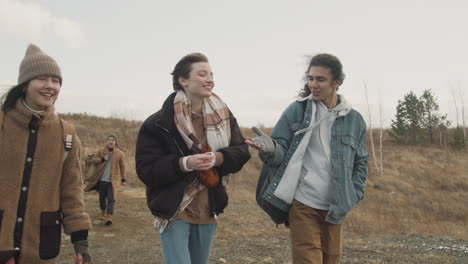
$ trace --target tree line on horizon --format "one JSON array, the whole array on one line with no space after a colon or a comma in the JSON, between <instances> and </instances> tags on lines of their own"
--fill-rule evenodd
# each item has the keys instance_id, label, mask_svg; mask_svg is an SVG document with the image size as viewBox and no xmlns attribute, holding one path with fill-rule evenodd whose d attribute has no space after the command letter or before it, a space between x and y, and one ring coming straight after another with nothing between
<instances>
[{"instance_id":1,"label":"tree line on horizon","mask_svg":"<svg viewBox=\"0 0 468 264\"><path fill-rule=\"evenodd\" d=\"M419 97L412 91L404 95L403 99L399 100L396 109L396 113L394 118L391 122L391 129L388 133L401 144L411 145L432 144L430 145L439 144L441 148L446 148L448 144L456 150L464 150L465 146L466 136L464 120L464 106L462 102L462 113L463 121L461 126L458 121L458 108L456 104L456 99L454 94L454 103L457 113L457 120L455 128L449 129L452 123L447 117L447 114L443 114L439 112L439 105L436 97L430 89L426 89Z\"/></svg>"},{"instance_id":2,"label":"tree line on horizon","mask_svg":"<svg viewBox=\"0 0 468 264\"><path fill-rule=\"evenodd\" d=\"M456 112L456 124L455 128L450 128L452 122L447 118L447 114L441 114L439 111L439 106L437 98L430 89L424 90L421 96L417 96L412 90L404 95L402 99L398 100L395 117L391 120L391 128L388 130L383 128L382 117L382 103L379 104L379 114L380 118L378 126L374 126L368 95L368 90L366 82L363 82L365 95L368 108L368 127L371 159L378 175L384 175L383 140L384 133L388 134L399 143L405 145L434 145L438 144L440 148L446 149L449 146L458 151L466 151L466 138L464 106L462 91L459 87L457 92L452 86L452 93L454 105ZM378 142L374 145L374 132L378 132ZM461 103L461 111L458 110L457 97ZM459 112L461 112L462 123L459 122Z\"/></svg>"}]
</instances>

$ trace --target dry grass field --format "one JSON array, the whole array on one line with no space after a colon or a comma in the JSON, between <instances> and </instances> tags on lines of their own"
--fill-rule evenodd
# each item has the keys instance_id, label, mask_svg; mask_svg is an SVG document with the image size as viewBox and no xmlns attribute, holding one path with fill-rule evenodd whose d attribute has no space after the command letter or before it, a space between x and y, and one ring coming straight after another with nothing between
<instances>
[{"instance_id":1,"label":"dry grass field","mask_svg":"<svg viewBox=\"0 0 468 264\"><path fill-rule=\"evenodd\" d=\"M397 144L387 136L384 140L384 175L378 176L373 166L373 161L369 160L369 173L364 200L353 210L344 222L345 242L342 263L468 263L468 153L441 149L434 146L424 146L410 147ZM120 189L116 206L115 223L112 227L103 226L95 217L98 213L97 193L86 193L87 210L93 218L94 226L90 234L90 240L94 263L162 263L158 235L151 226L152 217L146 208L143 185L135 175L134 149L136 138L141 122L91 116L83 114L68 114L61 117L74 123L83 146L82 155L89 154L105 144L105 138L110 133L115 133L119 138L119 144L126 154L129 185ZM238 174L232 176L228 188L231 203L225 213L221 215L211 257L211 263L290 263L289 240L288 230L282 226L277 228L255 204L255 191L259 170L263 164L252 149L252 158ZM58 263L71 263L69 239L64 235L63 249ZM242 128L245 137L253 136L249 129Z\"/></svg>"}]
</instances>

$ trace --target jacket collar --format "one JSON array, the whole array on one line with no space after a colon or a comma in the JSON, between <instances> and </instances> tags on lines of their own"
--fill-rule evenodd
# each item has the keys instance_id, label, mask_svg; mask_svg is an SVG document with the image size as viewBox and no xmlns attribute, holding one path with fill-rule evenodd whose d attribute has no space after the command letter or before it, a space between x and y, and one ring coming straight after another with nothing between
<instances>
[{"instance_id":1,"label":"jacket collar","mask_svg":"<svg viewBox=\"0 0 468 264\"><path fill-rule=\"evenodd\" d=\"M332 109L328 109L331 111L337 112L337 116L346 116L352 109L352 105L347 101L343 95L339 94L337 94L338 98L338 104ZM302 102L308 100L312 100L316 102L318 101L313 100L312 95L311 93L309 96L305 97L298 98L297 101Z\"/></svg>"},{"instance_id":2,"label":"jacket collar","mask_svg":"<svg viewBox=\"0 0 468 264\"><path fill-rule=\"evenodd\" d=\"M47 107L45 111L40 113L34 113L27 109L22 102L21 97L16 101L15 106L12 110L6 113L11 116L19 125L27 127L34 115L40 121L39 125L43 127L51 125L59 119L55 113L54 105Z\"/></svg>"},{"instance_id":3,"label":"jacket collar","mask_svg":"<svg viewBox=\"0 0 468 264\"><path fill-rule=\"evenodd\" d=\"M173 92L166 98L160 111L157 112L157 116L155 120L156 123L171 131L177 131L177 129L174 122L174 99L176 95L176 92Z\"/></svg>"},{"instance_id":4,"label":"jacket collar","mask_svg":"<svg viewBox=\"0 0 468 264\"><path fill-rule=\"evenodd\" d=\"M154 119L152 121L155 125L163 128L167 130L171 136L175 139L177 143L182 149L181 151L184 153L191 153L188 149L187 145L181 136L175 124L174 117L174 100L177 92L174 92L169 95L163 104L162 108L154 115Z\"/></svg>"},{"instance_id":5,"label":"jacket collar","mask_svg":"<svg viewBox=\"0 0 468 264\"><path fill-rule=\"evenodd\" d=\"M352 109L350 104L348 103L344 97L344 96L338 94L338 104L332 109L328 109L328 113L323 117L319 120L315 120L314 122L310 122L310 125L307 127L295 132L294 135L298 135L312 130L315 127L319 125L322 121L326 120L334 115L337 117L335 118L343 117L347 115ZM304 98L297 99L301 102L310 99L310 102L308 102L308 105L311 104L313 105L322 104L322 102L312 99L312 95L309 96ZM311 116L314 116L317 107L315 106L313 107L312 108L312 112Z\"/></svg>"}]
</instances>

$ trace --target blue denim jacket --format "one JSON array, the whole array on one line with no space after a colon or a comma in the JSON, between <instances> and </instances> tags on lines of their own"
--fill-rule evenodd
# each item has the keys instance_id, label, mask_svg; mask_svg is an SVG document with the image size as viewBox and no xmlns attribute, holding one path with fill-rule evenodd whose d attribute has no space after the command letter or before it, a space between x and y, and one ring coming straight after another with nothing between
<instances>
[{"instance_id":1,"label":"blue denim jacket","mask_svg":"<svg viewBox=\"0 0 468 264\"><path fill-rule=\"evenodd\" d=\"M366 150L366 125L361 115L353 109L346 115L337 117L332 126L331 145L331 163L332 171L330 187L330 207L325 221L335 224L341 223L347 214L359 201L363 199L365 182L368 174L367 170L368 154ZM302 139L305 133L295 134L295 132L308 127L311 119L313 104L311 99L294 102L286 109L273 129L271 136L276 144L276 149L274 154L267 156L261 152L260 156L264 163L258 182L256 196L257 202L264 211L268 213L274 222L278 224L287 221L290 204L276 197L274 193L290 160Z\"/></svg>"}]
</instances>

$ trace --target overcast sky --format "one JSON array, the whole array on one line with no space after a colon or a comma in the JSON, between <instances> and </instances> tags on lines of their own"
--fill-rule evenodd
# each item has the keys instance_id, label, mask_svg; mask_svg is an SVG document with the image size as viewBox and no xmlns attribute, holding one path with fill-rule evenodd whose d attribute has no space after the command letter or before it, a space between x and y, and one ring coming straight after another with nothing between
<instances>
[{"instance_id":1,"label":"overcast sky","mask_svg":"<svg viewBox=\"0 0 468 264\"><path fill-rule=\"evenodd\" d=\"M167 96L173 91L170 72L181 57L192 52L202 52L208 56L214 72L215 90L232 110L241 126L264 125L273 126L284 109L294 100L303 83L302 78L306 68L306 56L324 52L336 55L342 62L347 77L339 92L368 120L363 84L367 83L373 116L373 123L377 122L378 104L382 101L384 122L388 126L395 113L397 101L411 90L419 95L426 89L431 89L438 98L442 113L447 113L455 124L455 109L450 86L461 89L463 96L457 96L459 107L462 99L466 102L468 59L468 1L403 0L383 1L370 0L340 1L277 1L271 0L203 1L126 1L0 0L0 89L17 80L19 64L29 43L35 43L59 63L65 79L56 108L58 112L85 112L102 116L114 116L130 119L142 120L159 109Z\"/></svg>"}]
</instances>

